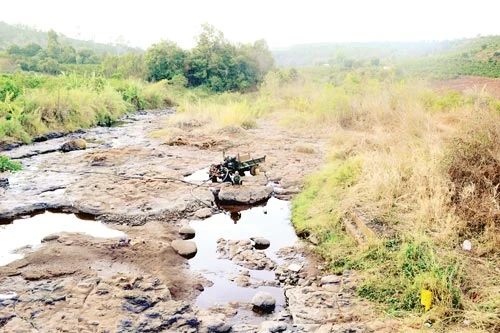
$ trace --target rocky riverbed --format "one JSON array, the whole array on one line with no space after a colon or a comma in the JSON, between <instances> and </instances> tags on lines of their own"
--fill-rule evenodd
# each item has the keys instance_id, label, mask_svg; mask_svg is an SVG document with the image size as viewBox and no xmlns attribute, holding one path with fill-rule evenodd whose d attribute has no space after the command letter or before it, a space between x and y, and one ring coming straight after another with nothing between
<instances>
[{"instance_id":1,"label":"rocky riverbed","mask_svg":"<svg viewBox=\"0 0 500 333\"><path fill-rule=\"evenodd\" d=\"M265 204L268 198L287 200L300 191L300 185L305 176L321 164L327 135L302 135L280 128L270 119L260 121L257 128L249 130L226 129L201 135L185 129L176 138L152 136L152 132L161 128L172 110L139 113L125 119L123 126L110 128L100 127L0 152L22 163L23 170L14 174L1 174L0 178L8 178L8 186L0 187L0 220L4 223L49 209L62 213L80 213L103 222L110 228L124 233L126 238L97 238L79 233L62 233L46 238L40 246L21 249L22 258L0 267L0 330L7 332L349 332L389 332L398 330L397 322L374 320L374 311L355 297L356 277L351 271L339 276L327 275L311 253L311 246L293 237L279 237L286 230L293 230L289 223L289 208L284 222L271 228L276 235L267 236L257 232L249 236L234 231L212 240L200 225L223 216L243 225L248 207L224 209L219 199L235 204L256 204L260 213L273 217L272 205ZM221 160L223 149L228 155L240 152L268 156L262 167L265 172L255 177L245 177L242 187L187 180L187 176ZM206 254L203 242L210 242L218 261L206 269L195 263ZM87 149L61 152L61 146L70 139L85 139ZM272 300L262 297L257 298L276 305L256 306L254 296L260 292L268 292ZM302 145L313 147L314 153L305 153L293 148ZM213 268L221 263L230 264L232 269L218 272ZM215 301L206 296L215 291L218 296ZM236 287L245 292L231 294ZM274 219L265 222L272 226Z\"/></svg>"}]
</instances>

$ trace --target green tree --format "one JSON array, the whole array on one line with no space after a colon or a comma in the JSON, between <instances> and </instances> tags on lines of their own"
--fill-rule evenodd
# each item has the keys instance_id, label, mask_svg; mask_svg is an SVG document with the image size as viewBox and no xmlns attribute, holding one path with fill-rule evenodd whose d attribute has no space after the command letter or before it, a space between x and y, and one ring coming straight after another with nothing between
<instances>
[{"instance_id":1,"label":"green tree","mask_svg":"<svg viewBox=\"0 0 500 333\"><path fill-rule=\"evenodd\" d=\"M262 81L267 71L274 67L274 61L265 41L261 40L252 44L235 46L225 39L223 33L217 30L212 25L204 24L201 33L197 38L197 46L190 52L186 62L186 70L185 74L188 80L190 86L195 86L204 85L216 92L236 90L245 90L256 85Z\"/></svg>"},{"instance_id":2,"label":"green tree","mask_svg":"<svg viewBox=\"0 0 500 333\"><path fill-rule=\"evenodd\" d=\"M146 65L142 55L134 53L127 53L119 57L117 72L121 73L122 77L130 78L130 77L143 79L146 75Z\"/></svg>"},{"instance_id":3,"label":"green tree","mask_svg":"<svg viewBox=\"0 0 500 333\"><path fill-rule=\"evenodd\" d=\"M170 79L178 74L183 74L184 70L184 61L186 57L186 52L179 47L176 43L169 41L161 41L160 43L152 45L147 51L144 59L147 69L147 80L152 81L158 81L164 79Z\"/></svg>"},{"instance_id":4,"label":"green tree","mask_svg":"<svg viewBox=\"0 0 500 333\"><path fill-rule=\"evenodd\" d=\"M51 58L58 60L59 60L60 54L62 53L62 49L59 43L57 33L53 30L49 30L47 34L47 55Z\"/></svg>"},{"instance_id":5,"label":"green tree","mask_svg":"<svg viewBox=\"0 0 500 333\"><path fill-rule=\"evenodd\" d=\"M50 58L49 58L39 62L37 67L39 71L45 72L46 73L55 75L60 73L60 65L57 61L57 60Z\"/></svg>"}]
</instances>

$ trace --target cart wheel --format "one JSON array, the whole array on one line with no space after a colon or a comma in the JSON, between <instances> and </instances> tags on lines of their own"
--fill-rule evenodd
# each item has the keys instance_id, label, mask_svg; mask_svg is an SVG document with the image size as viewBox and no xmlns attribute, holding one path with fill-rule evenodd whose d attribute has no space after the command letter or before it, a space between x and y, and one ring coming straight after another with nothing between
<instances>
[{"instance_id":1,"label":"cart wheel","mask_svg":"<svg viewBox=\"0 0 500 333\"><path fill-rule=\"evenodd\" d=\"M237 185L241 185L242 183L241 177L237 174L235 174L232 180L233 184Z\"/></svg>"},{"instance_id":2,"label":"cart wheel","mask_svg":"<svg viewBox=\"0 0 500 333\"><path fill-rule=\"evenodd\" d=\"M253 176L255 176L259 174L260 172L260 168L257 166L252 166L250 170L250 174Z\"/></svg>"}]
</instances>

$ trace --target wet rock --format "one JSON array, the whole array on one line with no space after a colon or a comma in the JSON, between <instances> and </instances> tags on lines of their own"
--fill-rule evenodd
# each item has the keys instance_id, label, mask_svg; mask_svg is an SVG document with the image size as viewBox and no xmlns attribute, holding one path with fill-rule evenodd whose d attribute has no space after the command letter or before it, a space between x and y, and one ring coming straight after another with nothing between
<instances>
[{"instance_id":1,"label":"wet rock","mask_svg":"<svg viewBox=\"0 0 500 333\"><path fill-rule=\"evenodd\" d=\"M4 188L4 189L8 188L9 184L9 182L8 178L0 178L0 188Z\"/></svg>"},{"instance_id":2,"label":"wet rock","mask_svg":"<svg viewBox=\"0 0 500 333\"><path fill-rule=\"evenodd\" d=\"M244 185L240 186L233 186L229 185L222 186L218 194L219 201L226 203L252 204L264 201L270 198L273 191L273 188L269 186L248 186Z\"/></svg>"},{"instance_id":3,"label":"wet rock","mask_svg":"<svg viewBox=\"0 0 500 333\"><path fill-rule=\"evenodd\" d=\"M85 140L81 139L74 139L64 143L60 148L61 151L64 152L69 152L77 150L82 150L86 149L87 144Z\"/></svg>"},{"instance_id":4,"label":"wet rock","mask_svg":"<svg viewBox=\"0 0 500 333\"><path fill-rule=\"evenodd\" d=\"M192 241L182 240L173 240L171 244L172 248L180 255L186 258L191 258L195 256L197 252L197 248L196 243Z\"/></svg>"},{"instance_id":5,"label":"wet rock","mask_svg":"<svg viewBox=\"0 0 500 333\"><path fill-rule=\"evenodd\" d=\"M42 142L53 139L60 138L66 135L66 133L62 132L53 132L38 136L37 136L33 138L33 142Z\"/></svg>"},{"instance_id":6,"label":"wet rock","mask_svg":"<svg viewBox=\"0 0 500 333\"><path fill-rule=\"evenodd\" d=\"M52 241L57 240L61 237L60 236L56 234L50 234L52 235L45 236L42 240L41 242L48 242Z\"/></svg>"},{"instance_id":7,"label":"wet rock","mask_svg":"<svg viewBox=\"0 0 500 333\"><path fill-rule=\"evenodd\" d=\"M286 331L288 329L288 325L287 324L282 322L269 321L265 321L263 322L262 322L259 328L259 332L272 332L270 333L282 332Z\"/></svg>"},{"instance_id":8,"label":"wet rock","mask_svg":"<svg viewBox=\"0 0 500 333\"><path fill-rule=\"evenodd\" d=\"M275 308L276 304L276 300L274 298L270 293L264 292L259 292L255 295L254 295L251 301L254 307L254 310L263 312L268 313L272 312Z\"/></svg>"},{"instance_id":9,"label":"wet rock","mask_svg":"<svg viewBox=\"0 0 500 333\"><path fill-rule=\"evenodd\" d=\"M195 229L191 227L186 225L187 226L183 226L179 231L179 233L183 239L191 239L195 237Z\"/></svg>"},{"instance_id":10,"label":"wet rock","mask_svg":"<svg viewBox=\"0 0 500 333\"><path fill-rule=\"evenodd\" d=\"M232 260L237 264L248 269L265 270L272 270L277 266L263 251L259 251L254 249L250 240L226 240L221 238L217 242L217 253L219 254L219 258Z\"/></svg>"},{"instance_id":11,"label":"wet rock","mask_svg":"<svg viewBox=\"0 0 500 333\"><path fill-rule=\"evenodd\" d=\"M206 208L202 208L195 212L195 217L202 219L210 217L212 215L212 211L210 207L209 209L208 207Z\"/></svg>"},{"instance_id":12,"label":"wet rock","mask_svg":"<svg viewBox=\"0 0 500 333\"><path fill-rule=\"evenodd\" d=\"M269 247L270 246L270 242L269 240L262 237L252 237L251 239L254 243L254 247L257 249L265 249Z\"/></svg>"}]
</instances>

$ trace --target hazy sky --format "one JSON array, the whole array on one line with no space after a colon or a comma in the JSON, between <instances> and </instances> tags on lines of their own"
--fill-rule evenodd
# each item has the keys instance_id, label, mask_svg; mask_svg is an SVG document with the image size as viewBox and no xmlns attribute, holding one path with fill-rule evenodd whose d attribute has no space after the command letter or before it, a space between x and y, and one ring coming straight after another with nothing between
<instances>
[{"instance_id":1,"label":"hazy sky","mask_svg":"<svg viewBox=\"0 0 500 333\"><path fill-rule=\"evenodd\" d=\"M174 41L186 49L194 46L194 37L200 33L200 24L207 22L222 30L227 38L234 42L250 42L264 37L272 48L284 47L294 44L324 42L365 41L405 41L450 39L500 33L499 15L500 0L453 1L443 0L415 0L411 1L373 0L340 0L330 1L308 0L303 1L253 0L244 1L232 0L177 0L173 1L89 0L82 1L32 0L2 1L0 8L0 20L9 23L19 23L47 30L51 28L68 36L101 42L113 42L120 39L132 46L146 47L163 39Z\"/></svg>"}]
</instances>

